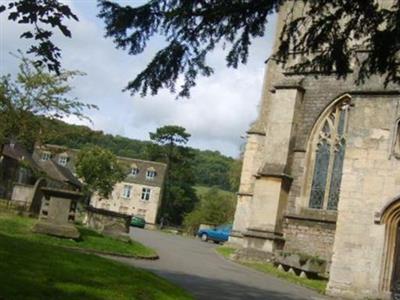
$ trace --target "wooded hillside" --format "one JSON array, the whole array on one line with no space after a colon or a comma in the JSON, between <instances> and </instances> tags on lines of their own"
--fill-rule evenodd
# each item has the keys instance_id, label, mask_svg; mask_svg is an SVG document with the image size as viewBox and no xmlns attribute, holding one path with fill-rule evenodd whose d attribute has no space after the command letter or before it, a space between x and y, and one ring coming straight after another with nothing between
<instances>
[{"instance_id":1,"label":"wooded hillside","mask_svg":"<svg viewBox=\"0 0 400 300\"><path fill-rule=\"evenodd\" d=\"M73 125L57 120L45 120L47 129L50 129L43 142L47 143L60 145L72 148L79 149L88 145L96 145L111 150L115 155L141 159L150 159L149 147L152 143L149 141L144 141L123 137L118 135L116 136L99 131L95 131L86 126ZM231 182L235 182L235 178L240 176L240 172L235 171L235 159L224 155L218 151L204 150L189 148L194 157L193 162L193 168L195 171L195 184L205 186L216 186L225 190L236 191L237 186Z\"/></svg>"}]
</instances>

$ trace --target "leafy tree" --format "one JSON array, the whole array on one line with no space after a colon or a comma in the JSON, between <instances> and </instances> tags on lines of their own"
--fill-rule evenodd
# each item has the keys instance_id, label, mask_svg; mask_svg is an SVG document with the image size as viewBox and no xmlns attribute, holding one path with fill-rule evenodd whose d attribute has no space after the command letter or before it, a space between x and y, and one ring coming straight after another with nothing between
<instances>
[{"instance_id":1,"label":"leafy tree","mask_svg":"<svg viewBox=\"0 0 400 300\"><path fill-rule=\"evenodd\" d=\"M10 75L0 76L0 120L0 136L3 140L12 137L25 144L28 148L32 147L33 143L37 140L41 132L46 131L46 127L42 126L41 121L43 116L52 119L59 119L70 115L74 115L80 118L87 118L83 113L84 109L98 108L94 105L88 104L79 101L75 98L71 98L67 95L72 89L68 83L70 79L83 73L76 71L60 71L60 75L55 75L46 71L43 66L37 66L30 60L21 56L21 62L19 66L19 72L15 80Z\"/></svg>"},{"instance_id":2,"label":"leafy tree","mask_svg":"<svg viewBox=\"0 0 400 300\"><path fill-rule=\"evenodd\" d=\"M165 219L170 222L177 225L181 224L184 214L192 210L197 200L196 194L193 188L194 183L193 168L192 169L193 154L190 148L182 146L188 142L190 135L183 127L169 125L157 129L155 133L150 133L150 139L156 143L149 146L149 155L152 160L165 161L168 165L165 183L163 202L160 215Z\"/></svg>"},{"instance_id":3,"label":"leafy tree","mask_svg":"<svg viewBox=\"0 0 400 300\"><path fill-rule=\"evenodd\" d=\"M242 159L237 159L233 161L234 162L230 165L229 174L228 172L230 186L230 190L236 192L240 191L239 190L241 173L242 167L242 163L243 163Z\"/></svg>"},{"instance_id":4,"label":"leafy tree","mask_svg":"<svg viewBox=\"0 0 400 300\"><path fill-rule=\"evenodd\" d=\"M110 151L96 146L88 147L83 149L78 153L76 165L76 173L84 181L86 190L90 193L97 192L101 197L106 198L112 193L115 183L122 181L126 175L126 170L124 170L123 166L119 164L115 155Z\"/></svg>"},{"instance_id":5,"label":"leafy tree","mask_svg":"<svg viewBox=\"0 0 400 300\"><path fill-rule=\"evenodd\" d=\"M345 77L352 71L357 71L357 84L373 75L385 76L385 82L400 83L398 54L400 49L400 22L399 24L400 0L394 0L389 7L381 4L374 0L303 0L308 5L303 14L296 13L291 6L300 2L289 0L243 0L221 1L151 0L140 6L122 6L115 1L99 0L100 16L105 22L106 36L112 38L117 48L126 49L129 54L135 55L143 52L151 38L162 35L166 38L167 46L157 52L152 61L125 88L133 94L139 93L143 96L149 92L155 94L164 87L175 93L177 80L182 76L184 81L177 96L189 96L189 91L196 83L198 76L211 76L214 69L206 63L207 55L219 44L229 47L226 58L227 66L236 68L240 63L246 63L250 45L253 39L264 35L269 16L287 8L289 14L280 35L281 43L279 48L272 58L284 65L292 53L300 53L305 56L303 61L293 67L298 71L312 71L322 74L334 74L339 77ZM8 6L0 5L0 12L8 9L10 20L37 25L43 23L58 27L67 37L70 33L62 23L64 18L78 19L67 7L56 0L14 0ZM42 29L32 33L25 33L20 37L27 38L36 37L40 42L39 47L33 47L30 51L36 54L46 62L50 62L51 69L57 69L59 58L59 49L49 42L51 31ZM359 70L352 70L352 61L358 62Z\"/></svg>"},{"instance_id":6,"label":"leafy tree","mask_svg":"<svg viewBox=\"0 0 400 300\"><path fill-rule=\"evenodd\" d=\"M204 194L200 196L200 200L196 208L191 212L185 215L183 224L187 232L192 233L192 234L196 232L201 224L208 224L217 225L234 222L233 221L236 205L236 198L234 194L232 194L220 191L219 188L212 188Z\"/></svg>"},{"instance_id":7,"label":"leafy tree","mask_svg":"<svg viewBox=\"0 0 400 300\"><path fill-rule=\"evenodd\" d=\"M231 158L221 155L221 153L217 151L213 151L207 150L203 151L195 150L195 155L193 163L193 167L196 171L195 174L195 178L196 184L200 185L209 186L217 186L225 190L230 190L229 173L230 167L234 160Z\"/></svg>"},{"instance_id":8,"label":"leafy tree","mask_svg":"<svg viewBox=\"0 0 400 300\"><path fill-rule=\"evenodd\" d=\"M155 133L150 133L150 139L159 144L163 145L167 145L171 147L173 147L178 144L182 145L187 143L191 135L190 134L186 132L186 129L180 126L172 125L167 125L157 129Z\"/></svg>"}]
</instances>

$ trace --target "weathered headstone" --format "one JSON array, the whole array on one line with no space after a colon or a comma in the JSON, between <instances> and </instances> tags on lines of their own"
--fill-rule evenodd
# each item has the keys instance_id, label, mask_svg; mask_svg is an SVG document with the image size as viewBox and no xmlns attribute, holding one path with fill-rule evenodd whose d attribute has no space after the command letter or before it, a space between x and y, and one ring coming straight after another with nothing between
<instances>
[{"instance_id":1,"label":"weathered headstone","mask_svg":"<svg viewBox=\"0 0 400 300\"><path fill-rule=\"evenodd\" d=\"M129 233L129 227L131 219L131 216L124 214L102 209L95 208L90 205L87 209L87 218L86 222L87 226L101 233L110 235L115 236L123 236Z\"/></svg>"},{"instance_id":2,"label":"weathered headstone","mask_svg":"<svg viewBox=\"0 0 400 300\"><path fill-rule=\"evenodd\" d=\"M44 195L44 199L39 217L40 221L34 226L33 231L39 233L57 236L67 238L77 239L80 237L80 233L73 223L76 206L76 202L83 198L81 193L67 190L48 188L41 188Z\"/></svg>"}]
</instances>

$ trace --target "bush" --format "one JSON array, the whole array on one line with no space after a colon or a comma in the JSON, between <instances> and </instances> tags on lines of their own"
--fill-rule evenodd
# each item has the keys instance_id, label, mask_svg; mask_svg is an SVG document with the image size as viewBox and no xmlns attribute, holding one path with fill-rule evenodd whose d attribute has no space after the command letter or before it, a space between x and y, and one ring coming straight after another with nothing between
<instances>
[{"instance_id":1,"label":"bush","mask_svg":"<svg viewBox=\"0 0 400 300\"><path fill-rule=\"evenodd\" d=\"M218 188L212 188L203 195L200 196L200 200L196 208L191 212L185 215L183 224L186 232L191 234L195 234L199 228L200 224L214 224L216 225L233 222L236 204L236 198L234 194L229 194L221 192Z\"/></svg>"}]
</instances>

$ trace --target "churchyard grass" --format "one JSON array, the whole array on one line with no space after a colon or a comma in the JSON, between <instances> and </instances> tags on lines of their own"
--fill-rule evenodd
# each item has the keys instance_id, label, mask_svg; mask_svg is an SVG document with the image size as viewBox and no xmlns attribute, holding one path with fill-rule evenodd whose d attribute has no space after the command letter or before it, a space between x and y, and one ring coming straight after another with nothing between
<instances>
[{"instance_id":1,"label":"churchyard grass","mask_svg":"<svg viewBox=\"0 0 400 300\"><path fill-rule=\"evenodd\" d=\"M235 261L248 267L274 276L288 281L289 282L309 288L317 291L322 294L325 293L327 283L327 279L314 279L302 278L293 274L279 270L274 266L270 263L257 262L243 261ZM221 255L228 259L231 259L231 255L234 254L235 250L234 248L224 246L216 247L216 251Z\"/></svg>"},{"instance_id":2,"label":"churchyard grass","mask_svg":"<svg viewBox=\"0 0 400 300\"><path fill-rule=\"evenodd\" d=\"M0 280L1 284L0 299L24 300L28 299L35 300L49 299L68 300L78 299L93 300L107 300L111 299L126 300L130 299L145 300L188 300L193 298L180 288L149 272L129 266L91 254L86 254L68 250L61 247L45 243L41 240L27 238L26 234L12 232L8 235L7 231L13 223L2 222L7 228L0 226Z\"/></svg>"},{"instance_id":3,"label":"churchyard grass","mask_svg":"<svg viewBox=\"0 0 400 300\"><path fill-rule=\"evenodd\" d=\"M234 254L236 249L230 247L222 246L221 246L216 248L217 252L226 258L230 259L230 255Z\"/></svg>"},{"instance_id":4,"label":"churchyard grass","mask_svg":"<svg viewBox=\"0 0 400 300\"><path fill-rule=\"evenodd\" d=\"M115 239L115 238L104 236L92 230L86 228L82 226L78 226L81 236L80 240L76 241L71 239L65 239L56 237L33 233L32 228L37 221L36 219L18 216L0 211L0 234L4 234L11 237L21 238L25 240L36 241L45 244L71 248L76 248L89 251L95 251L112 254L136 257L151 258L156 256L156 252L152 249L132 240L128 242Z\"/></svg>"}]
</instances>

